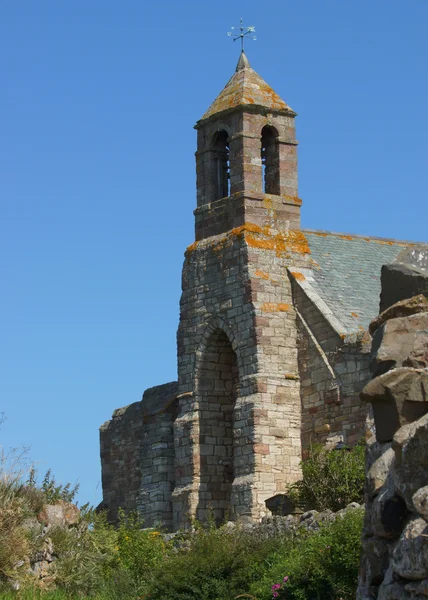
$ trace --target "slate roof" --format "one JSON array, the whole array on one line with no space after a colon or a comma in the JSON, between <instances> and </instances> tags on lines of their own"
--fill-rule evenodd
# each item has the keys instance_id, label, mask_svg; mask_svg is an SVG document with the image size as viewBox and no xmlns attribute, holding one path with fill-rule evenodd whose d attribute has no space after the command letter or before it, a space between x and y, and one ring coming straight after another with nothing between
<instances>
[{"instance_id":1,"label":"slate roof","mask_svg":"<svg viewBox=\"0 0 428 600\"><path fill-rule=\"evenodd\" d=\"M326 313L338 333L348 335L367 328L370 322L379 313L380 277L382 265L392 263L403 249L415 245L409 242L309 230L303 230L308 242L314 264L312 269L299 269L305 277L298 280L305 292L315 300L322 312Z\"/></svg>"},{"instance_id":2,"label":"slate roof","mask_svg":"<svg viewBox=\"0 0 428 600\"><path fill-rule=\"evenodd\" d=\"M207 119L213 116L240 106L254 106L265 108L272 112L280 112L293 115L296 114L262 78L258 73L251 68L245 54L242 54L240 58L235 72L222 91L217 97L205 113L198 123Z\"/></svg>"}]
</instances>

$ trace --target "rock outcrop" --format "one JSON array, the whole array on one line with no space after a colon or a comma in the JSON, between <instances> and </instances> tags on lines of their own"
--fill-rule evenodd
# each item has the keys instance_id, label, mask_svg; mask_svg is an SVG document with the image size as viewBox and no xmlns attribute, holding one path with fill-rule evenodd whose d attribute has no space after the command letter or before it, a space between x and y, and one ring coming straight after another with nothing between
<instances>
[{"instance_id":1,"label":"rock outcrop","mask_svg":"<svg viewBox=\"0 0 428 600\"><path fill-rule=\"evenodd\" d=\"M391 265L383 269L381 307L385 309L371 324L370 332L373 336L371 368L374 379L366 385L360 397L372 405L376 435L368 441L366 471L366 510L362 546L363 546L357 600L422 600L428 598L428 303L425 292L428 288L428 275L425 255L413 253L404 265ZM424 292L406 300L406 293ZM413 260L418 266L408 264ZM399 300L391 306L391 300Z\"/></svg>"}]
</instances>

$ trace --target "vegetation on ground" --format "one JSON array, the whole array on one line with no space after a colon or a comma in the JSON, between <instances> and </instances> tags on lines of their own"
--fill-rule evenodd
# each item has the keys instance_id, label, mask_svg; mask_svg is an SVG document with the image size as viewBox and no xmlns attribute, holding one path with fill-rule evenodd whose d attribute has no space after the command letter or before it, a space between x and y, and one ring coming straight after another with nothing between
<instances>
[{"instance_id":1,"label":"vegetation on ground","mask_svg":"<svg viewBox=\"0 0 428 600\"><path fill-rule=\"evenodd\" d=\"M315 445L311 447L308 458L301 463L303 478L289 489L289 494L298 505L302 506L307 510L316 510L320 511L329 509L335 512L345 507L352 502L356 502L360 504L364 503L365 453L365 445L362 441L352 449L326 450L322 445Z\"/></svg>"},{"instance_id":2,"label":"vegetation on ground","mask_svg":"<svg viewBox=\"0 0 428 600\"><path fill-rule=\"evenodd\" d=\"M61 500L72 501L77 490L73 486L57 484L49 472L39 486L33 470L26 478L21 468L22 456L18 454L7 457L3 454L0 459L0 598L6 600L68 600L72 599L103 600L140 600L149 598L163 600L231 600L235 598L310 600L350 600L355 597L363 515L361 510L348 511L333 522L322 525L319 531L311 533L303 529L293 533L266 536L260 527L249 530L241 527L215 527L213 523L198 525L195 532L182 533L170 539L158 529L143 529L144 525L137 515L121 513L119 525L115 527L108 523L105 514L99 514L87 506L82 508L79 523L69 527L51 527L47 535L35 518L43 505ZM331 508L335 510L354 500L361 501L360 489L364 473L361 469L362 448L349 452L333 452L326 454L317 450L303 466L304 480L297 489L301 499L312 504L311 508ZM48 534L55 560L49 564L49 575L40 580L31 572L29 557L41 552ZM11 591L11 582L15 582L16 591Z\"/></svg>"}]
</instances>

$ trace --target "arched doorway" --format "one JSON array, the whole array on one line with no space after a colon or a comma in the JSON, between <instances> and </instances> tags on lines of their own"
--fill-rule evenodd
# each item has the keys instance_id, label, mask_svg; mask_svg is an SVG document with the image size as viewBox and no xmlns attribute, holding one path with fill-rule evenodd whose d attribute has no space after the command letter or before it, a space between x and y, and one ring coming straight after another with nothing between
<instances>
[{"instance_id":1,"label":"arched doorway","mask_svg":"<svg viewBox=\"0 0 428 600\"><path fill-rule=\"evenodd\" d=\"M196 515L197 519L202 521L213 516L217 524L232 517L231 500L231 492L234 475L234 442L233 438L234 412L238 386L238 371L236 355L228 338L222 330L217 329L209 336L197 368L197 397L199 405L199 437L200 471L199 499Z\"/></svg>"}]
</instances>

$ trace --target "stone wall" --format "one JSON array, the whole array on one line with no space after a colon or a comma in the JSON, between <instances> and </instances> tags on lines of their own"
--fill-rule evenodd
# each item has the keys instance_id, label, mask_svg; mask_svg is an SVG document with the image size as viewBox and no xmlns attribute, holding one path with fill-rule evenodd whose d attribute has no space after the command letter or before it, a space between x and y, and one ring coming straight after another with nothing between
<instances>
[{"instance_id":1,"label":"stone wall","mask_svg":"<svg viewBox=\"0 0 428 600\"><path fill-rule=\"evenodd\" d=\"M389 267L387 285L382 291L382 307L386 309L370 326L373 339L371 368L374 378L364 389L361 395L362 400L372 404L374 417L376 436L369 440L367 451L366 502L366 515L363 536L363 549L357 599L362 600L421 600L428 596L428 300L428 277L416 266L395 264ZM390 305L396 299L397 289L401 296L405 295L404 279L407 275L409 281L408 292L414 291L415 276L419 287L426 290L425 294ZM398 279L397 288L390 284L394 271Z\"/></svg>"},{"instance_id":2,"label":"stone wall","mask_svg":"<svg viewBox=\"0 0 428 600\"><path fill-rule=\"evenodd\" d=\"M116 521L118 509L122 508L126 511L138 510L146 525L151 526L158 522L164 522L167 526L171 526L172 511L171 496L174 485L174 457L173 424L175 416L175 398L177 394L177 383L173 382L145 390L142 400L114 411L111 420L103 424L100 429L100 439L102 474L103 501L101 506L108 509L110 520Z\"/></svg>"},{"instance_id":3,"label":"stone wall","mask_svg":"<svg viewBox=\"0 0 428 600\"><path fill-rule=\"evenodd\" d=\"M312 443L321 443L333 447L339 442L351 446L364 437L367 429L368 407L360 402L359 393L370 378L369 366L370 356L370 345L368 336L363 333L352 336L341 336L317 306L305 293L294 278L301 274L296 274L292 277L294 302L297 314L298 335L299 371L301 382L302 422L302 447L304 456Z\"/></svg>"}]
</instances>

